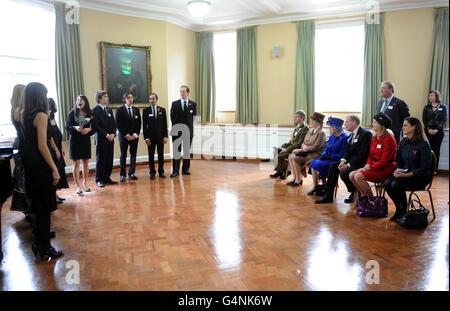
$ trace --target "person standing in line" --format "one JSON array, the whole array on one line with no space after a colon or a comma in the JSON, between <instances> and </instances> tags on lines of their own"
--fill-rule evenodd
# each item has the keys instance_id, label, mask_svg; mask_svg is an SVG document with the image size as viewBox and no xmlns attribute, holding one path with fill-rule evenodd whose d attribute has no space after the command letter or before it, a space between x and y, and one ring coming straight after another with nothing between
<instances>
[{"instance_id":1,"label":"person standing in line","mask_svg":"<svg viewBox=\"0 0 450 311\"><path fill-rule=\"evenodd\" d=\"M173 144L180 143L178 148L174 150L173 168L170 177L175 177L179 175L179 171L181 159L181 151L182 145L189 155L193 137L193 124L194 116L196 116L196 103L188 99L190 91L188 86L180 86L180 93L181 99L173 102L172 103L170 115L173 128L180 124L184 124L189 129L189 144L187 145L177 140L182 139L182 134L180 130L177 135L172 135ZM186 159L183 159L182 174L185 175L190 175L190 157Z\"/></svg>"},{"instance_id":2,"label":"person standing in line","mask_svg":"<svg viewBox=\"0 0 450 311\"><path fill-rule=\"evenodd\" d=\"M442 101L440 92L436 90L431 90L428 96L429 98L429 104L426 105L423 110L423 122L425 129L425 133L433 151L437 159L435 175L437 174L437 170L439 166L440 150L441 145L444 138L444 128L446 124L448 115L447 106L440 101Z\"/></svg>"},{"instance_id":3,"label":"person standing in line","mask_svg":"<svg viewBox=\"0 0 450 311\"><path fill-rule=\"evenodd\" d=\"M155 148L157 148L158 158L158 173L160 178L165 178L164 169L164 146L168 141L167 118L165 108L157 105L158 97L157 93L150 93L149 100L151 105L143 110L143 132L145 141L148 147L148 151L150 175L150 179L155 179L156 169L155 171L154 158Z\"/></svg>"},{"instance_id":4,"label":"person standing in line","mask_svg":"<svg viewBox=\"0 0 450 311\"><path fill-rule=\"evenodd\" d=\"M58 170L53 160L49 149L50 133L48 130L48 118L47 114L49 109L48 104L46 87L40 83L32 82L27 85L25 91L25 102L23 114L23 126L26 143L24 148L23 161L25 169L25 187L27 196L32 200L32 209L36 211L36 218L33 233L35 236L35 241L32 246L32 251L36 257L42 257L55 258L63 256L63 252L55 249L50 242L50 227L51 221L50 212L56 209L56 187L60 178Z\"/></svg>"},{"instance_id":5,"label":"person standing in line","mask_svg":"<svg viewBox=\"0 0 450 311\"><path fill-rule=\"evenodd\" d=\"M132 106L133 100L133 93L129 92L123 94L122 99L124 105L118 108L116 112L116 124L119 131L120 154L120 182L125 182L126 178L126 159L129 145L130 148L130 165L128 175L130 180L136 180L139 178L135 174L137 149L141 127L141 116L138 108Z\"/></svg>"},{"instance_id":6,"label":"person standing in line","mask_svg":"<svg viewBox=\"0 0 450 311\"><path fill-rule=\"evenodd\" d=\"M113 166L114 148L114 139L116 135L116 126L112 110L108 107L109 101L109 97L106 91L100 90L95 93L95 99L97 103L93 110L94 118L96 121L96 131L95 135L96 149L96 183L98 187L103 187L107 184L117 184L117 181L110 180Z\"/></svg>"},{"instance_id":7,"label":"person standing in line","mask_svg":"<svg viewBox=\"0 0 450 311\"><path fill-rule=\"evenodd\" d=\"M69 134L69 154L74 163L73 172L74 179L77 187L76 192L78 195L82 195L84 190L85 193L91 191L87 185L88 171L88 163L91 156L91 136L95 134L95 123L94 116L89 103L88 99L85 95L81 94L77 98L75 108L70 111L68 117L67 116L66 128ZM80 175L79 171L80 163L80 159L82 162L82 183L80 183Z\"/></svg>"}]
</instances>

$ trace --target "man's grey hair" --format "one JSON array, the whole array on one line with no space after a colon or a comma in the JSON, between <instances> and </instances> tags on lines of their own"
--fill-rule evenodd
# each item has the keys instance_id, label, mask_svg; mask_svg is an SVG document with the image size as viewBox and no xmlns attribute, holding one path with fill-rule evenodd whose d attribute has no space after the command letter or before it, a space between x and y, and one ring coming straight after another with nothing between
<instances>
[{"instance_id":1,"label":"man's grey hair","mask_svg":"<svg viewBox=\"0 0 450 311\"><path fill-rule=\"evenodd\" d=\"M394 84L392 82L388 81L384 81L380 84L382 85L384 84L388 86L389 89L392 89L392 93L394 93Z\"/></svg>"},{"instance_id":2,"label":"man's grey hair","mask_svg":"<svg viewBox=\"0 0 450 311\"><path fill-rule=\"evenodd\" d=\"M304 119L306 118L306 113L302 110L298 110L294 113L297 115L298 115Z\"/></svg>"},{"instance_id":3,"label":"man's grey hair","mask_svg":"<svg viewBox=\"0 0 450 311\"><path fill-rule=\"evenodd\" d=\"M356 122L357 125L360 125L360 120L358 116L356 115L351 115L347 116L354 122Z\"/></svg>"}]
</instances>

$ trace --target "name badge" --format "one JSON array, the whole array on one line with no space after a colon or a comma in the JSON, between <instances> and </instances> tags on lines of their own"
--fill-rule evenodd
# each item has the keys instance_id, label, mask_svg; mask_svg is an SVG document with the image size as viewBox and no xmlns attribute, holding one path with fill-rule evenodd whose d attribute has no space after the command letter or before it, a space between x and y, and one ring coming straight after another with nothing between
<instances>
[{"instance_id":1,"label":"name badge","mask_svg":"<svg viewBox=\"0 0 450 311\"><path fill-rule=\"evenodd\" d=\"M92 119L89 118L84 118L86 122L88 122Z\"/></svg>"},{"instance_id":2,"label":"name badge","mask_svg":"<svg viewBox=\"0 0 450 311\"><path fill-rule=\"evenodd\" d=\"M387 109L393 109L393 106L388 106Z\"/></svg>"},{"instance_id":3,"label":"name badge","mask_svg":"<svg viewBox=\"0 0 450 311\"><path fill-rule=\"evenodd\" d=\"M381 149L381 144L378 144L377 147L377 149Z\"/></svg>"},{"instance_id":4,"label":"name badge","mask_svg":"<svg viewBox=\"0 0 450 311\"><path fill-rule=\"evenodd\" d=\"M438 111L442 111L443 109L444 108L439 108Z\"/></svg>"},{"instance_id":5,"label":"name badge","mask_svg":"<svg viewBox=\"0 0 450 311\"><path fill-rule=\"evenodd\" d=\"M357 139L355 139L354 142L355 143L359 140Z\"/></svg>"},{"instance_id":6,"label":"name badge","mask_svg":"<svg viewBox=\"0 0 450 311\"><path fill-rule=\"evenodd\" d=\"M149 114L149 117L154 117L154 114Z\"/></svg>"},{"instance_id":7,"label":"name badge","mask_svg":"<svg viewBox=\"0 0 450 311\"><path fill-rule=\"evenodd\" d=\"M190 113L193 113L193 110L190 110Z\"/></svg>"},{"instance_id":8,"label":"name badge","mask_svg":"<svg viewBox=\"0 0 450 311\"><path fill-rule=\"evenodd\" d=\"M160 115L162 115L162 112L157 113Z\"/></svg>"},{"instance_id":9,"label":"name badge","mask_svg":"<svg viewBox=\"0 0 450 311\"><path fill-rule=\"evenodd\" d=\"M112 114L108 113L108 116L111 117L111 115Z\"/></svg>"},{"instance_id":10,"label":"name badge","mask_svg":"<svg viewBox=\"0 0 450 311\"><path fill-rule=\"evenodd\" d=\"M135 119L138 119L137 115L136 117L135 115Z\"/></svg>"}]
</instances>

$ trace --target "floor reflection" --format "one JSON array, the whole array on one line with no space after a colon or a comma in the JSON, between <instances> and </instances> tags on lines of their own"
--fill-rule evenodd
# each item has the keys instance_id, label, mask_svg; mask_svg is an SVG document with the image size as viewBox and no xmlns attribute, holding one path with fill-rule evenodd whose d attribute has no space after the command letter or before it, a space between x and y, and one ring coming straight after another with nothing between
<instances>
[{"instance_id":1,"label":"floor reflection","mask_svg":"<svg viewBox=\"0 0 450 311\"><path fill-rule=\"evenodd\" d=\"M215 248L216 256L219 262L219 268L224 269L236 269L241 264L241 243L239 223L240 217L240 209L237 196L236 194L222 190L217 190L215 197L215 208L213 229L214 239L213 243Z\"/></svg>"},{"instance_id":2,"label":"floor reflection","mask_svg":"<svg viewBox=\"0 0 450 311\"><path fill-rule=\"evenodd\" d=\"M354 291L359 290L361 278L361 268L356 264L351 264L348 259L350 253L344 241L335 239L326 226L322 226L318 235L314 241L315 246L312 250L308 259L307 280L316 290L345 290Z\"/></svg>"},{"instance_id":3,"label":"floor reflection","mask_svg":"<svg viewBox=\"0 0 450 311\"><path fill-rule=\"evenodd\" d=\"M3 290L18 291L36 291L33 280L32 275L35 274L31 271L22 251L22 247L16 233L12 231L8 234L8 239L4 246L4 250L7 250L7 256L4 260L3 266L3 270L6 271L4 278L8 280L6 283L8 287Z\"/></svg>"},{"instance_id":4,"label":"floor reflection","mask_svg":"<svg viewBox=\"0 0 450 311\"><path fill-rule=\"evenodd\" d=\"M449 288L448 258L449 242L449 221L448 216L442 223L441 228L441 232L438 234L439 238L437 245L435 249L434 260L432 263L431 269L428 272L429 278L427 283L426 290L434 291L437 290L448 290Z\"/></svg>"}]
</instances>

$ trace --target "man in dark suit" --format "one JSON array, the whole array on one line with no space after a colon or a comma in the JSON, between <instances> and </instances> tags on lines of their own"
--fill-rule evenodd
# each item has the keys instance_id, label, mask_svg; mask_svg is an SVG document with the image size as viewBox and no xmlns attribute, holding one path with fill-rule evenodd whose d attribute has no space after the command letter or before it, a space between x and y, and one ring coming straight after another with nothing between
<instances>
[{"instance_id":1,"label":"man in dark suit","mask_svg":"<svg viewBox=\"0 0 450 311\"><path fill-rule=\"evenodd\" d=\"M117 184L117 181L112 181L110 177L112 172L114 151L114 141L116 130L116 126L112 110L108 107L109 99L107 92L102 90L96 91L95 98L97 105L93 109L96 131L95 135L96 151L96 182L98 187L103 187L107 184Z\"/></svg>"},{"instance_id":2,"label":"man in dark suit","mask_svg":"<svg viewBox=\"0 0 450 311\"><path fill-rule=\"evenodd\" d=\"M119 131L119 139L121 155L120 158L120 181L125 183L126 175L126 159L129 145L130 148L130 165L128 173L129 179L134 180L139 179L134 175L136 164L136 158L139 136L141 125L141 116L138 108L132 106L134 96L132 92L128 92L122 95L122 101L125 104L116 110L116 124Z\"/></svg>"},{"instance_id":3,"label":"man in dark suit","mask_svg":"<svg viewBox=\"0 0 450 311\"><path fill-rule=\"evenodd\" d=\"M196 103L188 99L190 91L188 87L184 85L180 87L180 93L181 99L173 102L172 103L170 115L173 129L175 128L177 135L172 135L172 139L174 146L173 168L170 177L175 177L179 175L179 170L181 159L181 146L182 144L185 151L184 153L190 155L190 149L193 137L193 120L196 115ZM176 130L178 124L185 125L185 130L189 129L189 133L183 133L189 137L189 145L176 140L182 139L183 130ZM189 169L190 167L190 157L183 159L182 175L190 175ZM174 147L178 144L178 148Z\"/></svg>"},{"instance_id":4,"label":"man in dark suit","mask_svg":"<svg viewBox=\"0 0 450 311\"><path fill-rule=\"evenodd\" d=\"M391 128L394 132L394 136L398 145L399 143L404 119L410 116L409 108L405 101L399 98L394 96L394 84L388 81L381 82L380 90L382 98L380 100L377 107L376 114L382 112L386 114L391 118L392 122Z\"/></svg>"},{"instance_id":5,"label":"man in dark suit","mask_svg":"<svg viewBox=\"0 0 450 311\"><path fill-rule=\"evenodd\" d=\"M370 145L372 137L371 132L367 130L360 125L360 119L355 115L346 116L345 123L344 123L346 130L350 132L346 153L340 161L332 162L330 166L324 195L315 201L315 203L326 203L333 202L333 193L339 177L344 181L350 194L344 201L345 203L349 203L353 201L353 194L355 187L349 177L349 173L362 167L366 164L367 158L370 152Z\"/></svg>"},{"instance_id":6,"label":"man in dark suit","mask_svg":"<svg viewBox=\"0 0 450 311\"><path fill-rule=\"evenodd\" d=\"M150 179L155 179L156 169L155 171L154 158L155 148L157 148L158 158L158 173L160 178L165 178L164 169L164 146L168 141L167 118L165 109L157 105L158 95L154 93L150 93L149 100L151 105L143 110L143 132L145 141L148 147L149 164L150 172Z\"/></svg>"}]
</instances>

